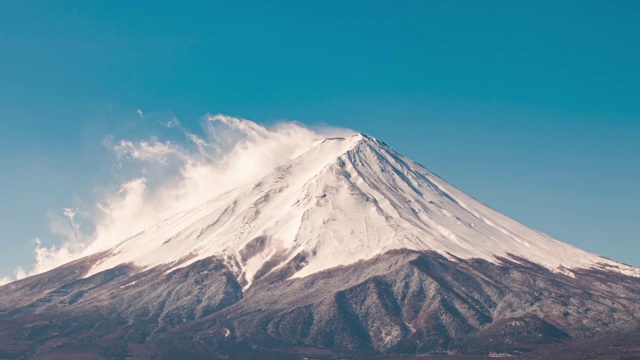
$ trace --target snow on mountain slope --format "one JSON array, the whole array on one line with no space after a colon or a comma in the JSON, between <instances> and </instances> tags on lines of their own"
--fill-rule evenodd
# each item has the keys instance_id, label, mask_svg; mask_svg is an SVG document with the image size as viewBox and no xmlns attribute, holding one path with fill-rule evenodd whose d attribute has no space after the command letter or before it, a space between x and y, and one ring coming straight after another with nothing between
<instances>
[{"instance_id":1,"label":"snow on mountain slope","mask_svg":"<svg viewBox=\"0 0 640 360\"><path fill-rule=\"evenodd\" d=\"M369 136L358 134L350 137L319 139L311 144L308 150L264 177L239 186L199 206L177 214L114 247L104 259L93 267L88 276L124 263L133 263L143 268L164 265L169 269L185 266L203 258L214 256L222 258L250 283L256 278L296 258L302 261L302 266L292 277L303 277L326 269L367 259L393 249L432 250L451 258L478 258L497 263L503 258L513 255L570 275L573 268L598 268L618 271L629 275L640 276L639 270L581 250L528 228L473 199L422 167Z\"/></svg>"}]
</instances>

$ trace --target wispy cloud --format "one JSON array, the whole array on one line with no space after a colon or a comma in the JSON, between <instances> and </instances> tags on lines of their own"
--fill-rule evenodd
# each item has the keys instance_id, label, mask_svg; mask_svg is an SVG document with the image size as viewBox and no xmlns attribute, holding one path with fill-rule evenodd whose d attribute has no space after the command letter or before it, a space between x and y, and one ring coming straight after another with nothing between
<instances>
[{"instance_id":1,"label":"wispy cloud","mask_svg":"<svg viewBox=\"0 0 640 360\"><path fill-rule=\"evenodd\" d=\"M13 276L10 276L12 277L6 276L0 277L0 286L22 279L32 274L29 273L19 266L14 272Z\"/></svg>"},{"instance_id":2,"label":"wispy cloud","mask_svg":"<svg viewBox=\"0 0 640 360\"><path fill-rule=\"evenodd\" d=\"M75 259L109 248L178 212L194 207L235 187L259 178L309 149L316 140L329 136L341 136L354 133L349 130L334 128L312 129L296 122L280 122L268 128L248 120L221 115L206 115L203 119L203 125L200 135L186 130L176 118L160 124L184 134L184 141L164 140L154 137L139 140L106 138L104 143L113 153L121 166L120 170L126 169L129 177L119 185L117 191L109 193L96 204L94 209L84 211L74 208L64 208L58 216L52 217L50 227L52 232L61 236L66 240L56 246L45 246L37 239L35 249L36 264L29 272L21 271L15 274L16 278L43 272ZM83 229L76 220L79 216L92 225ZM144 117L142 111L137 109L138 115Z\"/></svg>"},{"instance_id":3,"label":"wispy cloud","mask_svg":"<svg viewBox=\"0 0 640 360\"><path fill-rule=\"evenodd\" d=\"M173 117L173 118L165 123L165 126L168 128L172 128L180 125L181 124L179 120L175 117Z\"/></svg>"},{"instance_id":4,"label":"wispy cloud","mask_svg":"<svg viewBox=\"0 0 640 360\"><path fill-rule=\"evenodd\" d=\"M113 146L113 151L119 160L126 158L144 161L153 161L162 163L166 163L167 159L171 156L185 158L189 156L188 151L179 145L172 143L168 141L162 142L155 138L150 139L137 142L126 140L122 140Z\"/></svg>"}]
</instances>

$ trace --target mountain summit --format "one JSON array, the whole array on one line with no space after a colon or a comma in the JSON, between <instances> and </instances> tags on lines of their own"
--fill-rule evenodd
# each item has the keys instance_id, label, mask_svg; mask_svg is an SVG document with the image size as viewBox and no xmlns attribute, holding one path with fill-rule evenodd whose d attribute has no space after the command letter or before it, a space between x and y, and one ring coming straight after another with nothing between
<instances>
[{"instance_id":1,"label":"mountain summit","mask_svg":"<svg viewBox=\"0 0 640 360\"><path fill-rule=\"evenodd\" d=\"M357 134L343 137L312 138L297 151L280 160L275 169L250 176L199 205L174 214L138 234L49 271L0 287L0 358L76 357L91 358L369 358L386 354L523 355L543 358L556 351L566 351L566 358L580 358L597 347L627 355L635 350L624 347L637 341L640 330L640 270L573 247L531 229L477 201L373 137ZM212 119L242 131L242 136L264 136L269 130L248 121L220 116ZM250 173L253 162L234 164Z\"/></svg>"}]
</instances>

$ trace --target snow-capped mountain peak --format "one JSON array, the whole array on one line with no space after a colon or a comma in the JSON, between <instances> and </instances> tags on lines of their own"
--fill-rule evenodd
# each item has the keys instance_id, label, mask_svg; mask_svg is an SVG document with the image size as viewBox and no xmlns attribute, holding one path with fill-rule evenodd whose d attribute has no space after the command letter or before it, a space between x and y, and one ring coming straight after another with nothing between
<instances>
[{"instance_id":1,"label":"snow-capped mountain peak","mask_svg":"<svg viewBox=\"0 0 640 360\"><path fill-rule=\"evenodd\" d=\"M435 251L449 258L477 258L496 263L505 258L522 258L553 270L572 274L568 269L594 267L618 271L638 276L638 270L565 244L524 226L477 201L376 139L364 134L356 134L349 137L315 139L305 152L266 175L243 184L192 209L177 214L141 233L118 244L87 275L94 274L123 263L132 263L144 268L167 264L168 269L186 266L200 259L213 256L224 259L249 284L258 278L293 261L297 264L291 277L304 277L320 271L370 258L394 249L407 249L419 251Z\"/></svg>"}]
</instances>

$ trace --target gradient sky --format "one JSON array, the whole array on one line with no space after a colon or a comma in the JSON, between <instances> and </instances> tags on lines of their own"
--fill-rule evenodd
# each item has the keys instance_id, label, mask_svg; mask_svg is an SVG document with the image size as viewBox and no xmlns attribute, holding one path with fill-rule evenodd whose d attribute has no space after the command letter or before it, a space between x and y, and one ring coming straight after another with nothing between
<instances>
[{"instance_id":1,"label":"gradient sky","mask_svg":"<svg viewBox=\"0 0 640 360\"><path fill-rule=\"evenodd\" d=\"M351 128L375 136L483 202L525 224L570 244L640 267L640 238L636 229L640 213L640 20L640 3L636 1L365 1L274 1L268 6L261 2L68 1L7 1L0 2L0 125L0 275L9 275L17 266L30 267L35 237L48 240L48 216L77 202L90 201L92 191L110 176L112 156L100 145L106 135L144 137L158 131L150 119L176 117L189 128L198 129L201 116L208 112L240 116L264 123L293 118L308 124L329 124ZM150 115L140 119L136 108Z\"/></svg>"}]
</instances>

